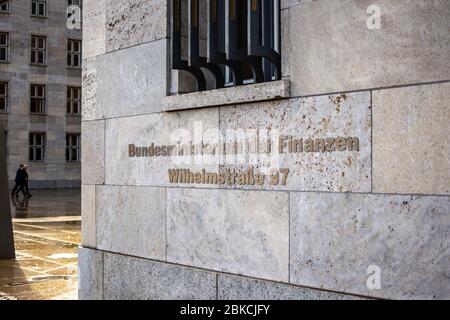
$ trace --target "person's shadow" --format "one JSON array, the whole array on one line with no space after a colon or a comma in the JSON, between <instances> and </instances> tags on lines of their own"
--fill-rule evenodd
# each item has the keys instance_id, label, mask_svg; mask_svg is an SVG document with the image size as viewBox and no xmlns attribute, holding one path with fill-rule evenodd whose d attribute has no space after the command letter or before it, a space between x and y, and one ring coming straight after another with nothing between
<instances>
[{"instance_id":1,"label":"person's shadow","mask_svg":"<svg viewBox=\"0 0 450 320\"><path fill-rule=\"evenodd\" d=\"M22 198L13 196L11 198L14 212L13 216L16 218L25 218L29 217L29 201L30 197L26 196Z\"/></svg>"}]
</instances>

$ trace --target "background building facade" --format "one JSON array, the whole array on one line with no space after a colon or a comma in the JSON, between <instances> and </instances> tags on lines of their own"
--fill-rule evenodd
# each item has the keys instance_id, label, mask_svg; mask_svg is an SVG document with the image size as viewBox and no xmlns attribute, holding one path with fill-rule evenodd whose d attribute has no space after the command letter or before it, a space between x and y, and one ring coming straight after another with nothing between
<instances>
[{"instance_id":1,"label":"background building facade","mask_svg":"<svg viewBox=\"0 0 450 320\"><path fill-rule=\"evenodd\" d=\"M196 84L191 75L183 71L173 70L172 7L175 1L115 0L86 0L84 26L83 94L82 245L79 254L81 299L349 299L364 297L396 299L449 299L450 225L450 105L450 50L448 40L450 4L447 0L379 0L352 0L280 1L280 47L282 70L281 80L193 93ZM262 170L264 162L248 165L228 163L228 153L211 162L177 164L161 148L178 142L171 139L179 130L199 139L196 144L204 145L210 133L218 132L222 143L230 132L235 132L235 139L252 140L244 132L279 133L277 157L279 168L289 169L287 181L273 177L262 184L249 183L245 177L232 183L205 178L203 171L226 173L230 170ZM170 169L188 170L196 175L180 179L167 176ZM321 138L335 138L335 145L321 149ZM345 138L358 138L359 146L348 147ZM297 142L292 153L289 141L303 138L303 148ZM200 23L200 39L208 37ZM185 68L191 62L184 53ZM181 30L184 42L189 34Z\"/></svg>"},{"instance_id":2,"label":"background building facade","mask_svg":"<svg viewBox=\"0 0 450 320\"><path fill-rule=\"evenodd\" d=\"M0 2L0 36L1 40L0 57L0 122L7 130L8 171L10 181L14 180L18 164L25 163L29 164L30 188L49 188L80 187L81 171L80 166L81 128L81 30L68 26L68 6L82 4L78 1L68 0L12 0Z\"/></svg>"}]
</instances>

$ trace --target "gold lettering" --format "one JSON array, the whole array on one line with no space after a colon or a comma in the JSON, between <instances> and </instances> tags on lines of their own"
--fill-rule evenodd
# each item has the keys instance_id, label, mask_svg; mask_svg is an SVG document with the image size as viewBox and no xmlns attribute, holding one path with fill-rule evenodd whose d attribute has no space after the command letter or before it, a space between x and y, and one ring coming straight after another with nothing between
<instances>
[{"instance_id":1,"label":"gold lettering","mask_svg":"<svg viewBox=\"0 0 450 320\"><path fill-rule=\"evenodd\" d=\"M228 184L231 185L235 184L235 179L236 175L234 169L232 173L229 169L228 171Z\"/></svg>"},{"instance_id":2,"label":"gold lettering","mask_svg":"<svg viewBox=\"0 0 450 320\"><path fill-rule=\"evenodd\" d=\"M261 185L260 186L264 184L265 180L265 176L259 173L255 176L255 181L257 185Z\"/></svg>"},{"instance_id":3,"label":"gold lettering","mask_svg":"<svg viewBox=\"0 0 450 320\"><path fill-rule=\"evenodd\" d=\"M253 169L248 169L250 170L247 170L246 180L246 184L249 185L254 185L255 182L254 177Z\"/></svg>"},{"instance_id":4,"label":"gold lettering","mask_svg":"<svg viewBox=\"0 0 450 320\"><path fill-rule=\"evenodd\" d=\"M237 184L241 185L245 185L245 174L241 173L240 172L237 176Z\"/></svg>"},{"instance_id":5,"label":"gold lettering","mask_svg":"<svg viewBox=\"0 0 450 320\"><path fill-rule=\"evenodd\" d=\"M326 141L325 151L330 152L336 151L335 150L335 138L327 138Z\"/></svg>"},{"instance_id":6,"label":"gold lettering","mask_svg":"<svg viewBox=\"0 0 450 320\"><path fill-rule=\"evenodd\" d=\"M270 184L273 185L278 185L279 181L279 174L278 170L273 169L272 171L271 169L270 180Z\"/></svg>"},{"instance_id":7,"label":"gold lettering","mask_svg":"<svg viewBox=\"0 0 450 320\"><path fill-rule=\"evenodd\" d=\"M217 184L218 180L218 176L217 173L207 173L206 176L206 184Z\"/></svg>"},{"instance_id":8,"label":"gold lettering","mask_svg":"<svg viewBox=\"0 0 450 320\"><path fill-rule=\"evenodd\" d=\"M179 170L169 169L169 182L172 183L178 183L178 174Z\"/></svg>"},{"instance_id":9,"label":"gold lettering","mask_svg":"<svg viewBox=\"0 0 450 320\"><path fill-rule=\"evenodd\" d=\"M284 187L287 183L287 178L290 170L287 168L283 168L279 170L282 175L282 185L284 185Z\"/></svg>"},{"instance_id":10,"label":"gold lettering","mask_svg":"<svg viewBox=\"0 0 450 320\"><path fill-rule=\"evenodd\" d=\"M136 154L136 149L134 144L129 144L129 149L128 147L129 153L129 157L134 157Z\"/></svg>"},{"instance_id":11,"label":"gold lettering","mask_svg":"<svg viewBox=\"0 0 450 320\"><path fill-rule=\"evenodd\" d=\"M282 154L284 153L284 149L286 146L285 142L288 138L287 136L283 135L282 134L279 138L279 153Z\"/></svg>"},{"instance_id":12,"label":"gold lettering","mask_svg":"<svg viewBox=\"0 0 450 320\"><path fill-rule=\"evenodd\" d=\"M325 150L325 140L323 139L316 139L315 142L315 151L318 152L322 152L322 154Z\"/></svg>"},{"instance_id":13,"label":"gold lettering","mask_svg":"<svg viewBox=\"0 0 450 320\"><path fill-rule=\"evenodd\" d=\"M301 139L293 139L295 140L290 140L289 145L289 152L292 153L302 153L303 151L303 140Z\"/></svg>"},{"instance_id":14,"label":"gold lettering","mask_svg":"<svg viewBox=\"0 0 450 320\"><path fill-rule=\"evenodd\" d=\"M245 170L226 170L226 172L214 173L216 172L208 172L204 169L196 172L192 172L188 169L168 169L168 173L169 183L180 183L222 185L226 184L231 185L257 185L262 186L265 182L266 176L258 172L255 172L253 168ZM289 171L286 167L278 170L274 169L269 176L271 185L286 185Z\"/></svg>"},{"instance_id":15,"label":"gold lettering","mask_svg":"<svg viewBox=\"0 0 450 320\"><path fill-rule=\"evenodd\" d=\"M349 151L359 151L359 138L357 137L351 137L347 139L347 141L348 147L347 147Z\"/></svg>"},{"instance_id":16,"label":"gold lettering","mask_svg":"<svg viewBox=\"0 0 450 320\"><path fill-rule=\"evenodd\" d=\"M154 143L152 143L148 148L148 155L151 157L155 156L154 155Z\"/></svg>"},{"instance_id":17,"label":"gold lettering","mask_svg":"<svg viewBox=\"0 0 450 320\"><path fill-rule=\"evenodd\" d=\"M306 139L305 142L305 144L304 148L305 152L314 152L314 140L312 139Z\"/></svg>"},{"instance_id":18,"label":"gold lettering","mask_svg":"<svg viewBox=\"0 0 450 320\"><path fill-rule=\"evenodd\" d=\"M223 173L220 173L218 177L218 183L221 185L225 184L225 177Z\"/></svg>"},{"instance_id":19,"label":"gold lettering","mask_svg":"<svg viewBox=\"0 0 450 320\"><path fill-rule=\"evenodd\" d=\"M158 146L153 143L147 146L137 146L134 144L128 144L128 157L157 157L197 155L242 155L246 154L250 155L257 154L268 154L272 153L272 143L271 139L261 140L257 137L254 142L245 141L244 143L236 141L227 143L213 144L206 144L202 142L201 144L184 144L178 143L175 145L160 145ZM300 139L295 139L290 135L281 135L278 139L278 152L281 154L311 152L316 152L353 151L360 151L359 137L316 138ZM253 172L245 172L246 182L251 185L255 183ZM230 183L234 183L235 176L229 172L223 176L225 180L231 179ZM202 179L202 183L206 183L206 178L203 174ZM180 171L179 176L187 174Z\"/></svg>"},{"instance_id":20,"label":"gold lettering","mask_svg":"<svg viewBox=\"0 0 450 320\"><path fill-rule=\"evenodd\" d=\"M195 178L193 173L189 170L187 170L185 178L185 183L189 183L191 184L195 183Z\"/></svg>"},{"instance_id":21,"label":"gold lettering","mask_svg":"<svg viewBox=\"0 0 450 320\"><path fill-rule=\"evenodd\" d=\"M336 140L336 147L337 151L345 151L347 147L347 142L345 138L339 137Z\"/></svg>"}]
</instances>

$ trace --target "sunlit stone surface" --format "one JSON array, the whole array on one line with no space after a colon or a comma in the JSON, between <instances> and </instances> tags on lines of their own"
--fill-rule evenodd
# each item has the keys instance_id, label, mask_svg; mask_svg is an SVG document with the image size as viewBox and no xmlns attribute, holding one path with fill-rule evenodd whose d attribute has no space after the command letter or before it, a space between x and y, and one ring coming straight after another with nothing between
<instances>
[{"instance_id":1,"label":"sunlit stone surface","mask_svg":"<svg viewBox=\"0 0 450 320\"><path fill-rule=\"evenodd\" d=\"M86 231L86 247L80 248L81 296L85 298L130 299L357 299L377 298L398 299L450 299L449 271L450 203L449 195L448 98L449 65L448 28L449 2L445 0L427 1L380 0L376 4L380 10L381 24L378 30L369 26L371 0L282 0L280 18L282 81L182 95L196 90L196 83L186 72L171 70L170 10L165 1L115 1L98 19L88 18L90 38L98 37L99 43L87 42L89 56L84 63L84 124L88 141L82 152L93 167L83 175ZM206 52L205 10L200 13L200 52ZM187 25L182 30L182 57L188 59ZM84 9L94 13L101 6L88 1ZM173 158L173 144L186 147ZM215 86L208 73L208 90ZM209 151L199 152L197 146L206 146Z\"/></svg>"},{"instance_id":2,"label":"sunlit stone surface","mask_svg":"<svg viewBox=\"0 0 450 320\"><path fill-rule=\"evenodd\" d=\"M291 195L291 255L290 262L292 283L308 286L390 299L428 298L450 299L450 288L448 282L448 276L450 236L450 201L449 197L423 196L407 196L358 194L295 193ZM381 287L376 290L371 290L367 287L368 271L369 266L380 267Z\"/></svg>"},{"instance_id":3,"label":"sunlit stone surface","mask_svg":"<svg viewBox=\"0 0 450 320\"><path fill-rule=\"evenodd\" d=\"M80 241L80 191L75 189L53 189L49 190L32 190L33 198L13 197L11 202L12 210L16 256L16 260L0 260L0 300L46 300L50 299L61 300L73 300L78 298L78 268L77 264L78 256L77 252ZM91 256L88 263L94 263ZM89 280L90 283L96 280Z\"/></svg>"},{"instance_id":4,"label":"sunlit stone surface","mask_svg":"<svg viewBox=\"0 0 450 320\"><path fill-rule=\"evenodd\" d=\"M167 229L167 260L171 262L228 272L248 275L286 282L288 278L288 243L289 239L288 214L288 193L226 191L218 190L193 190L168 188L167 203L168 224Z\"/></svg>"}]
</instances>

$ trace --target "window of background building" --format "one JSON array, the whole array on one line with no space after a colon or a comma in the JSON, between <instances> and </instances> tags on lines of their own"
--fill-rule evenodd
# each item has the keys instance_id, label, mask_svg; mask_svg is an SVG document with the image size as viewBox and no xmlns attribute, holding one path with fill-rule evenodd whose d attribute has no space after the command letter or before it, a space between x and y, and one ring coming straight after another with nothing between
<instances>
[{"instance_id":1,"label":"window of background building","mask_svg":"<svg viewBox=\"0 0 450 320\"><path fill-rule=\"evenodd\" d=\"M78 115L80 114L81 104L81 88L79 87L67 87L67 114Z\"/></svg>"},{"instance_id":2,"label":"window of background building","mask_svg":"<svg viewBox=\"0 0 450 320\"><path fill-rule=\"evenodd\" d=\"M0 62L8 62L9 56L9 34L5 32L0 32Z\"/></svg>"},{"instance_id":3,"label":"window of background building","mask_svg":"<svg viewBox=\"0 0 450 320\"><path fill-rule=\"evenodd\" d=\"M8 111L8 83L6 82L0 82L0 112L4 112Z\"/></svg>"},{"instance_id":4,"label":"window of background building","mask_svg":"<svg viewBox=\"0 0 450 320\"><path fill-rule=\"evenodd\" d=\"M0 0L0 13L9 13L9 1L7 0Z\"/></svg>"},{"instance_id":5,"label":"window of background building","mask_svg":"<svg viewBox=\"0 0 450 320\"><path fill-rule=\"evenodd\" d=\"M33 35L31 41L31 62L32 64L45 65L46 61L46 38L45 36L41 36Z\"/></svg>"},{"instance_id":6,"label":"window of background building","mask_svg":"<svg viewBox=\"0 0 450 320\"><path fill-rule=\"evenodd\" d=\"M45 109L46 91L45 85L37 84L32 84L30 90L30 112L33 113L45 113Z\"/></svg>"},{"instance_id":7,"label":"window of background building","mask_svg":"<svg viewBox=\"0 0 450 320\"><path fill-rule=\"evenodd\" d=\"M67 46L67 65L68 67L77 68L81 67L81 40L68 39Z\"/></svg>"},{"instance_id":8,"label":"window of background building","mask_svg":"<svg viewBox=\"0 0 450 320\"><path fill-rule=\"evenodd\" d=\"M68 6L77 6L81 8L82 4L82 0L68 0Z\"/></svg>"},{"instance_id":9,"label":"window of background building","mask_svg":"<svg viewBox=\"0 0 450 320\"><path fill-rule=\"evenodd\" d=\"M46 17L47 13L47 0L32 0L31 5L31 14L32 16L41 17Z\"/></svg>"},{"instance_id":10,"label":"window of background building","mask_svg":"<svg viewBox=\"0 0 450 320\"><path fill-rule=\"evenodd\" d=\"M69 162L79 162L80 160L80 134L66 134L66 161Z\"/></svg>"},{"instance_id":11,"label":"window of background building","mask_svg":"<svg viewBox=\"0 0 450 320\"><path fill-rule=\"evenodd\" d=\"M44 161L45 149L45 133L30 133L29 136L29 160L31 161L42 162Z\"/></svg>"}]
</instances>

